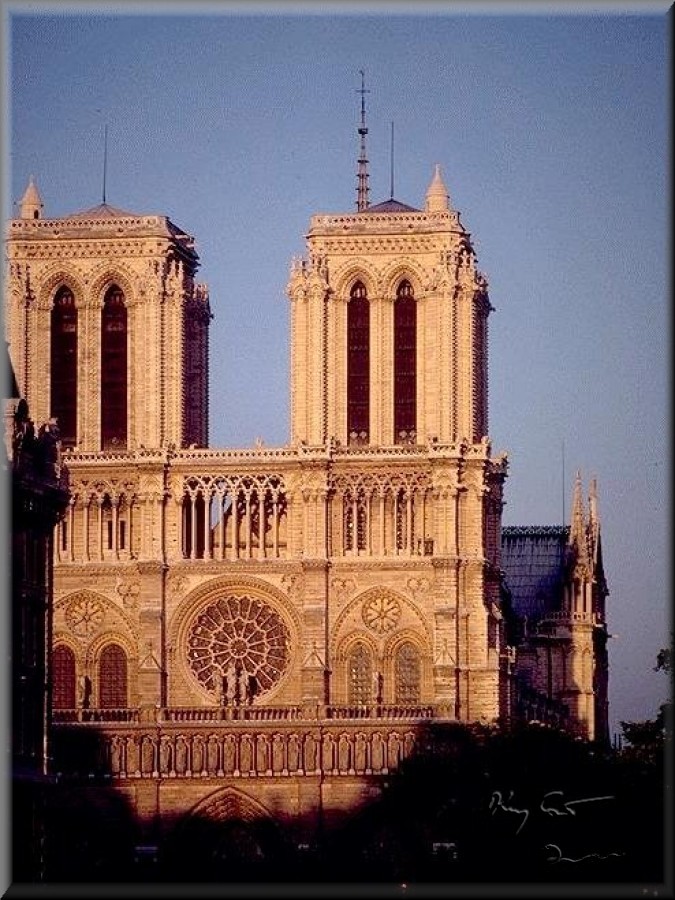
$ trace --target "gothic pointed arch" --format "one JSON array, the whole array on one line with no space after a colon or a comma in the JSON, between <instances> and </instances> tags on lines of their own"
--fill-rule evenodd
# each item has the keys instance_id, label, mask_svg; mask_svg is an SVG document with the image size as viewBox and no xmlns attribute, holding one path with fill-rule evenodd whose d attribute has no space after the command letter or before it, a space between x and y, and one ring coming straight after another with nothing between
<instances>
[{"instance_id":1,"label":"gothic pointed arch","mask_svg":"<svg viewBox=\"0 0 675 900\"><path fill-rule=\"evenodd\" d=\"M374 680L376 669L374 655L370 646L365 640L357 639L351 644L346 654L347 702L351 705L363 705L372 703L375 699Z\"/></svg>"},{"instance_id":2,"label":"gothic pointed arch","mask_svg":"<svg viewBox=\"0 0 675 900\"><path fill-rule=\"evenodd\" d=\"M347 308L347 434L350 443L368 443L370 427L370 306L365 285L362 280L356 280L351 288Z\"/></svg>"},{"instance_id":3,"label":"gothic pointed arch","mask_svg":"<svg viewBox=\"0 0 675 900\"><path fill-rule=\"evenodd\" d=\"M78 353L78 313L73 292L68 285L60 285L54 295L51 312L50 333L50 415L57 420L61 440L64 446L74 446L77 442Z\"/></svg>"},{"instance_id":4,"label":"gothic pointed arch","mask_svg":"<svg viewBox=\"0 0 675 900\"><path fill-rule=\"evenodd\" d=\"M98 701L98 707L103 709L120 708L125 708L129 705L128 698L128 661L126 652L120 644L115 642L109 642L102 648L98 661L97 673Z\"/></svg>"},{"instance_id":5,"label":"gothic pointed arch","mask_svg":"<svg viewBox=\"0 0 675 900\"><path fill-rule=\"evenodd\" d=\"M59 643L54 646L52 653L52 709L74 709L76 705L76 658L73 649L65 643Z\"/></svg>"},{"instance_id":6,"label":"gothic pointed arch","mask_svg":"<svg viewBox=\"0 0 675 900\"><path fill-rule=\"evenodd\" d=\"M422 658L419 649L414 642L407 640L400 643L394 653L394 703L403 705L410 704L414 705L420 703L422 688Z\"/></svg>"},{"instance_id":7,"label":"gothic pointed arch","mask_svg":"<svg viewBox=\"0 0 675 900\"><path fill-rule=\"evenodd\" d=\"M127 308L124 291L114 282L107 289L104 297L101 322L101 446L102 450L126 448L128 427L127 418L128 342Z\"/></svg>"},{"instance_id":8,"label":"gothic pointed arch","mask_svg":"<svg viewBox=\"0 0 675 900\"><path fill-rule=\"evenodd\" d=\"M167 835L165 846L167 865L178 881L193 877L196 870L200 877L213 880L233 879L249 880L266 871L266 866L283 857L288 851L283 833L278 823L267 808L242 791L229 787L211 793L195 805L186 815L182 816Z\"/></svg>"},{"instance_id":9,"label":"gothic pointed arch","mask_svg":"<svg viewBox=\"0 0 675 900\"><path fill-rule=\"evenodd\" d=\"M416 433L417 351L417 306L411 282L407 279L402 279L397 287L394 305L394 443L415 443Z\"/></svg>"},{"instance_id":10,"label":"gothic pointed arch","mask_svg":"<svg viewBox=\"0 0 675 900\"><path fill-rule=\"evenodd\" d=\"M259 802L242 791L228 787L223 789L219 789L211 793L195 805L186 816L186 820L196 816L207 818L212 821L223 821L231 818L250 821L261 818L271 818L270 812Z\"/></svg>"}]
</instances>

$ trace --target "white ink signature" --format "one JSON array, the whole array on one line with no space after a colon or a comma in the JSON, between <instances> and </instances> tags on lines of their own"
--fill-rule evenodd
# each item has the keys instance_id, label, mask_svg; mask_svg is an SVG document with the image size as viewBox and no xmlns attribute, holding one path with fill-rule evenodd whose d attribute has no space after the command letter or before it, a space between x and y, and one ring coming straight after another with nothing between
<instances>
[{"instance_id":1,"label":"white ink signature","mask_svg":"<svg viewBox=\"0 0 675 900\"><path fill-rule=\"evenodd\" d=\"M554 851L554 855L547 857L546 861L555 864L562 862L576 863L590 858L605 859L613 856L618 857L623 856L623 853L615 852L610 852L606 854L590 853L578 858L564 857L558 845L549 843L544 846L544 849L549 849Z\"/></svg>"},{"instance_id":2,"label":"white ink signature","mask_svg":"<svg viewBox=\"0 0 675 900\"><path fill-rule=\"evenodd\" d=\"M572 807L580 804L614 799L614 795L606 795L566 801L563 800L564 791L560 790L546 792L538 808L543 812L552 815L561 816L568 815L577 816L576 811ZM501 791L494 791L490 799L489 808L493 815L500 809L505 812L520 815L522 819L515 833L519 834L530 816L530 809L526 807L523 808L511 805L515 791L511 790L505 802Z\"/></svg>"}]
</instances>

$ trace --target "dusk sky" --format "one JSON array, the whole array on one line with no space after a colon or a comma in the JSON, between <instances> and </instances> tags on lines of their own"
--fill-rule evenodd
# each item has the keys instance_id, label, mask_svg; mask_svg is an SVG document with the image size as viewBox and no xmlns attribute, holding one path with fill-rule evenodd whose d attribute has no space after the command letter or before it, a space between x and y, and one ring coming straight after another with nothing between
<instances>
[{"instance_id":1,"label":"dusk sky","mask_svg":"<svg viewBox=\"0 0 675 900\"><path fill-rule=\"evenodd\" d=\"M371 203L389 198L391 121L395 131L395 197L420 208L435 164L440 163L453 206L460 211L490 285L490 429L493 452L510 454L504 524L560 524L569 514L575 470L581 470L585 496L591 476L597 476L608 599L610 642L610 729L617 732L619 720L653 717L669 692L668 678L652 671L658 650L670 641L670 502L668 204L667 172L669 121L667 4L636 4L632 12L580 5L575 16L541 8L532 16L496 4L488 14L447 3L398 5L277 5L181 4L153 6L82 4L75 15L65 6L5 4L9 65L5 88L3 218L11 218L32 174L41 192L48 218L95 206L102 200L104 127L108 126L106 202L137 213L165 214L195 238L212 304L210 395L212 446L282 445L289 440L287 279L292 256L302 255L311 214L355 210L360 68L366 73Z\"/></svg>"}]
</instances>

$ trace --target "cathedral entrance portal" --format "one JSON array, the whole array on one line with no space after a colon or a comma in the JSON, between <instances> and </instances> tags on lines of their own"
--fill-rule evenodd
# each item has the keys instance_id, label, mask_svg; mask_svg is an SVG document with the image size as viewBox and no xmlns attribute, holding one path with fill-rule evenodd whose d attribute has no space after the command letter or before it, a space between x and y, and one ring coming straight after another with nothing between
<instances>
[{"instance_id":1,"label":"cathedral entrance portal","mask_svg":"<svg viewBox=\"0 0 675 900\"><path fill-rule=\"evenodd\" d=\"M163 869L172 880L229 882L266 880L278 878L287 850L280 827L260 804L238 791L228 788L209 797L180 820L167 837L163 850Z\"/></svg>"}]
</instances>

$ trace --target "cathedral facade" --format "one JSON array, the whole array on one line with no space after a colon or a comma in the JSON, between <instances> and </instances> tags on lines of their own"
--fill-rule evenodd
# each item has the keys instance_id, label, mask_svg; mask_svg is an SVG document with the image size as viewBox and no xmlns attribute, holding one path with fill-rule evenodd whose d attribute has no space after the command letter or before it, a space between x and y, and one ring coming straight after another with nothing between
<instances>
[{"instance_id":1,"label":"cathedral facade","mask_svg":"<svg viewBox=\"0 0 675 900\"><path fill-rule=\"evenodd\" d=\"M272 811L312 805L314 775L340 782L332 801L346 803L359 793L359 777L389 771L414 747L416 726L428 720L493 723L521 716L558 721L585 738L607 737L604 583L594 489L588 516L577 484L571 529L501 529L507 458L492 452L488 429L488 285L437 166L420 209L392 199L371 206L362 168L356 212L312 216L305 258L293 261L287 291L291 309L291 429L286 447L208 448L208 331L212 314L207 287L196 281L198 262L193 239L164 216L134 214L105 205L60 218L48 218L32 180L8 231L7 336L17 381L35 419L57 425L71 501L55 533L53 628L49 686L57 769L59 740L79 729L97 728L105 751L98 758L140 811L162 802L176 813L214 803L215 816L259 802ZM531 561L546 543L547 560L538 577ZM241 778L255 778L242 800ZM160 781L164 800L150 786Z\"/></svg>"}]
</instances>

